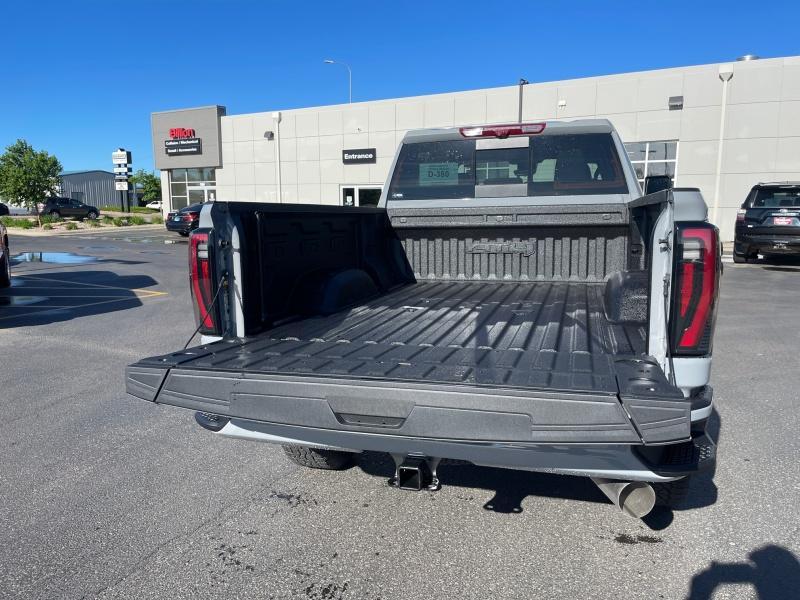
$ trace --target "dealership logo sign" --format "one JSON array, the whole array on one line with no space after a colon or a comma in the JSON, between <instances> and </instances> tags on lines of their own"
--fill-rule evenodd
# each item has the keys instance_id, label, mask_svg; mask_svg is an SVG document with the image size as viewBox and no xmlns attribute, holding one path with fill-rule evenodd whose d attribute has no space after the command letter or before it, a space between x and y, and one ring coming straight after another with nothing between
<instances>
[{"instance_id":1,"label":"dealership logo sign","mask_svg":"<svg viewBox=\"0 0 800 600\"><path fill-rule=\"evenodd\" d=\"M171 139L179 139L194 138L196 137L195 130L192 128L171 128L169 131L169 135Z\"/></svg>"}]
</instances>

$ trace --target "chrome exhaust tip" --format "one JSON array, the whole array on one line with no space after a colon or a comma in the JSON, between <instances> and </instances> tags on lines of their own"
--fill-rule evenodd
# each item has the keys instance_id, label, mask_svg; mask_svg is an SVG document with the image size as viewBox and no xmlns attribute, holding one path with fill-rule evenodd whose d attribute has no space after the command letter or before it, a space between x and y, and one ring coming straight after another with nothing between
<instances>
[{"instance_id":1,"label":"chrome exhaust tip","mask_svg":"<svg viewBox=\"0 0 800 600\"><path fill-rule=\"evenodd\" d=\"M624 513L634 518L642 518L651 512L655 505L656 496L652 486L646 482L622 481L599 478L592 478L592 480L605 495Z\"/></svg>"}]
</instances>

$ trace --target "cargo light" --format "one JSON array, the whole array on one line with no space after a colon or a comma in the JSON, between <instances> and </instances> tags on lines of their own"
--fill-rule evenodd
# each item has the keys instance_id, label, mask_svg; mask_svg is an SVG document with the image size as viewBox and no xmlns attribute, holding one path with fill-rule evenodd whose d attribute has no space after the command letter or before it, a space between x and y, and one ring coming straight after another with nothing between
<instances>
[{"instance_id":1,"label":"cargo light","mask_svg":"<svg viewBox=\"0 0 800 600\"><path fill-rule=\"evenodd\" d=\"M672 354L677 355L702 356L710 354L712 334L715 325L719 285L719 235L716 227L708 223L679 224L677 229L675 273L676 287L672 305Z\"/></svg>"},{"instance_id":2,"label":"cargo light","mask_svg":"<svg viewBox=\"0 0 800 600\"><path fill-rule=\"evenodd\" d=\"M193 232L190 238L189 251L190 287L196 321L199 327L199 332L207 334L218 334L217 319L217 312L214 305L213 270L209 255L209 232Z\"/></svg>"},{"instance_id":3,"label":"cargo light","mask_svg":"<svg viewBox=\"0 0 800 600\"><path fill-rule=\"evenodd\" d=\"M496 125L465 127L458 128L460 133L463 137L471 138L484 137L494 137L502 139L512 136L528 135L539 134L543 132L546 126L546 123L517 123L519 124Z\"/></svg>"}]
</instances>

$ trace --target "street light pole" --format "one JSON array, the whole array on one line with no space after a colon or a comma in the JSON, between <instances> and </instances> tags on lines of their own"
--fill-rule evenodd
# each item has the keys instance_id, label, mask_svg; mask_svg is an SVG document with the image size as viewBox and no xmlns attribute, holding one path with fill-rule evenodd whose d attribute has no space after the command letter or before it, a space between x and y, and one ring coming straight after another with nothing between
<instances>
[{"instance_id":1,"label":"street light pole","mask_svg":"<svg viewBox=\"0 0 800 600\"><path fill-rule=\"evenodd\" d=\"M347 68L348 74L348 83L349 99L349 103L352 103L352 72L350 66L346 63L335 61L331 59L324 59L324 64L338 64L343 66Z\"/></svg>"},{"instance_id":2,"label":"street light pole","mask_svg":"<svg viewBox=\"0 0 800 600\"><path fill-rule=\"evenodd\" d=\"M518 122L522 124L523 114L523 86L529 84L529 81L521 77L518 84L519 88L518 113Z\"/></svg>"}]
</instances>

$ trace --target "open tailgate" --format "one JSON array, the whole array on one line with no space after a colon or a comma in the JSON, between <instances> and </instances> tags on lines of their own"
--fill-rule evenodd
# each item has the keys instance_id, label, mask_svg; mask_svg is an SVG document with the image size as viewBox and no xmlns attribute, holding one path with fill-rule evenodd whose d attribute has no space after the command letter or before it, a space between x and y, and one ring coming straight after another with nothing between
<instances>
[{"instance_id":1,"label":"open tailgate","mask_svg":"<svg viewBox=\"0 0 800 600\"><path fill-rule=\"evenodd\" d=\"M404 357L402 347L387 349L378 344L343 344L319 342L311 353L307 343L258 337L223 341L142 360L126 368L127 393L145 400L240 419L315 428L434 439L559 444L595 443L659 445L690 441L690 401L668 382L655 359L571 352L537 351L509 357L507 350L469 349L438 361L433 347L429 356Z\"/></svg>"}]
</instances>

